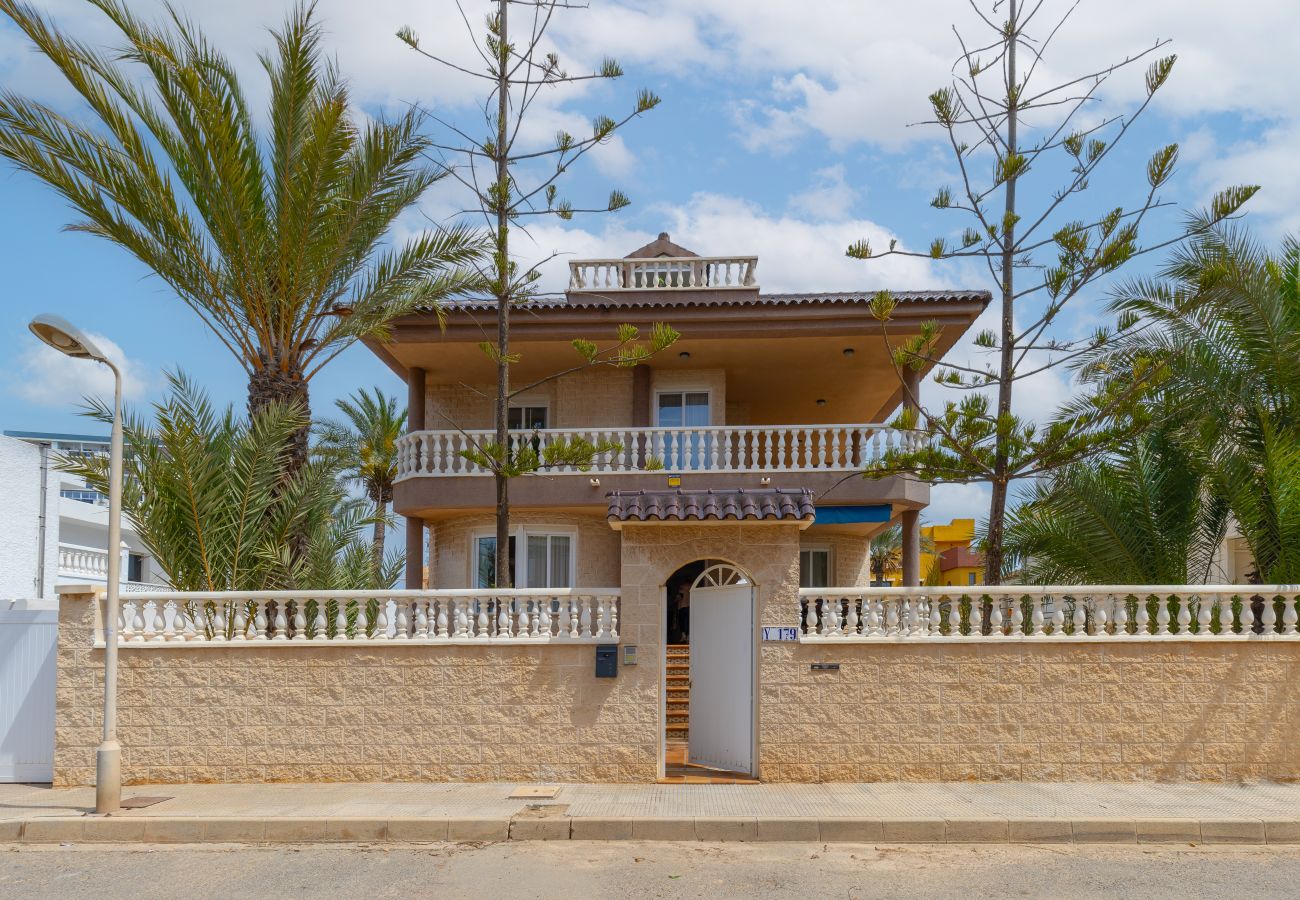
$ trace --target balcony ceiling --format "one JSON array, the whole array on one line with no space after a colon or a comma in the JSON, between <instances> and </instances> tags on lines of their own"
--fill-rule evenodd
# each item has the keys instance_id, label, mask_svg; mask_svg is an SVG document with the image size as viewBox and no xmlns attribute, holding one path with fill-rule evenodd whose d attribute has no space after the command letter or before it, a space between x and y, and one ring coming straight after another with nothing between
<instances>
[{"instance_id":1,"label":"balcony ceiling","mask_svg":"<svg viewBox=\"0 0 1300 900\"><path fill-rule=\"evenodd\" d=\"M901 390L889 359L881 326L866 307L867 297L853 304L839 294L832 300L746 309L692 306L658 309L652 306L573 309L559 303L544 310L520 310L513 318L511 349L522 357L512 370L512 378L521 385L576 364L578 357L568 341L580 336L608 346L619 323L630 322L646 329L655 321L666 321L682 334L678 343L646 364L653 370L684 371L721 368L727 371L727 402L749 406L747 425L880 422L901 401ZM495 337L495 318L490 307L480 310L452 309L443 328L432 314L410 316L395 323L390 343L367 342L403 379L409 367L424 367L428 383L492 383L495 367L477 344ZM899 302L889 336L896 343L915 333L923 321L935 321L943 328L938 350L947 353L983 309L988 296L974 293L963 299Z\"/></svg>"}]
</instances>

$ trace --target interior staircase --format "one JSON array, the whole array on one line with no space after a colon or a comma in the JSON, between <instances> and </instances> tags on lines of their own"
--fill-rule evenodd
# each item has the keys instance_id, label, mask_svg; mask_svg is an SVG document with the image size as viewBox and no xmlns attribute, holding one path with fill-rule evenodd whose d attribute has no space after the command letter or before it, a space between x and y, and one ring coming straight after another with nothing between
<instances>
[{"instance_id":1,"label":"interior staircase","mask_svg":"<svg viewBox=\"0 0 1300 900\"><path fill-rule=\"evenodd\" d=\"M689 722L690 662L688 644L668 644L667 648L666 669L666 737L668 741L683 742L688 740Z\"/></svg>"}]
</instances>

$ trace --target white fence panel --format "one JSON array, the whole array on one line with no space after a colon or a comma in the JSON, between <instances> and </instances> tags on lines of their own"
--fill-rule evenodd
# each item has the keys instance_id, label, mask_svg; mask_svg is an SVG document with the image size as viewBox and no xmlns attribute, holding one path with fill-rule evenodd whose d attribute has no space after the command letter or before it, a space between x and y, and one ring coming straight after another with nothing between
<instances>
[{"instance_id":1,"label":"white fence panel","mask_svg":"<svg viewBox=\"0 0 1300 900\"><path fill-rule=\"evenodd\" d=\"M0 782L50 782L53 775L55 724L57 618L56 609L0 609Z\"/></svg>"}]
</instances>

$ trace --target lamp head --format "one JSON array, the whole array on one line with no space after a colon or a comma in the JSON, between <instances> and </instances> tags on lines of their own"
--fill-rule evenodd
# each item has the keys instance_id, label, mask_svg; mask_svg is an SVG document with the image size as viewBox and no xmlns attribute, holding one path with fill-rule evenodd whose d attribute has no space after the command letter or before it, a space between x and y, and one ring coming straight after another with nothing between
<instances>
[{"instance_id":1,"label":"lamp head","mask_svg":"<svg viewBox=\"0 0 1300 900\"><path fill-rule=\"evenodd\" d=\"M51 314L41 314L30 320L29 329L44 343L73 358L93 360L108 363L108 358L85 334L61 317Z\"/></svg>"}]
</instances>

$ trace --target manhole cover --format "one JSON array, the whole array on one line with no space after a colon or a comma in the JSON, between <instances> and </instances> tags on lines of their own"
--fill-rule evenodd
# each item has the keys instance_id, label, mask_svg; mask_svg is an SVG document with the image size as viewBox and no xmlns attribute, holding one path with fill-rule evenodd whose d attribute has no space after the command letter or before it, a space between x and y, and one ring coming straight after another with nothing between
<instances>
[{"instance_id":1,"label":"manhole cover","mask_svg":"<svg viewBox=\"0 0 1300 900\"><path fill-rule=\"evenodd\" d=\"M558 795L560 787L556 786L519 786L509 795L509 799L553 799Z\"/></svg>"}]
</instances>

